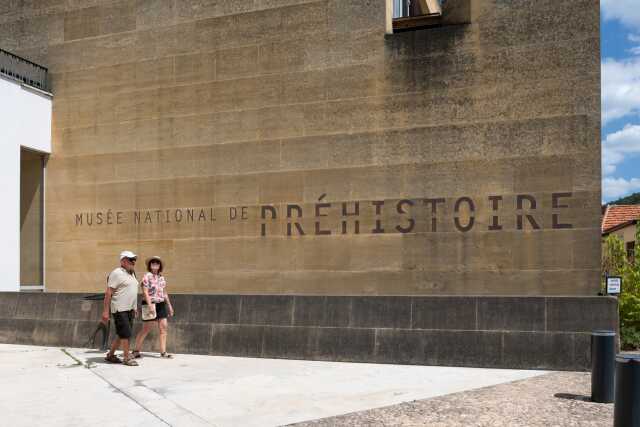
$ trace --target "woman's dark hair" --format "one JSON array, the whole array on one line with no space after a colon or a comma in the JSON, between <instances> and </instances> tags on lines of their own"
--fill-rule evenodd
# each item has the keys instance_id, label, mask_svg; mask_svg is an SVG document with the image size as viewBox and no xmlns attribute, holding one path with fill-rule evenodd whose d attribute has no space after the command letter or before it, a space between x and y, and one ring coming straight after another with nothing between
<instances>
[{"instance_id":1,"label":"woman's dark hair","mask_svg":"<svg viewBox=\"0 0 640 427\"><path fill-rule=\"evenodd\" d=\"M159 263L160 267L159 266L158 274L161 274L163 270L163 262L158 258L151 258L147 263L147 270L148 272L152 272L151 267L151 263L155 262Z\"/></svg>"}]
</instances>

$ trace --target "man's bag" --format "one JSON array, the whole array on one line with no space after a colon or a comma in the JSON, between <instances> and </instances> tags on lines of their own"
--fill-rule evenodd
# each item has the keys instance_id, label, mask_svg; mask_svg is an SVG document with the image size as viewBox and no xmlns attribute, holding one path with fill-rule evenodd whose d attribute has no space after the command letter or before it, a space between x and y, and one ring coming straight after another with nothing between
<instances>
[{"instance_id":1,"label":"man's bag","mask_svg":"<svg viewBox=\"0 0 640 427\"><path fill-rule=\"evenodd\" d=\"M99 322L94 332L90 336L88 341L85 346L89 348L97 348L96 343L96 339L99 333L101 333L100 348L102 350L108 349L109 328L108 324L103 323Z\"/></svg>"}]
</instances>

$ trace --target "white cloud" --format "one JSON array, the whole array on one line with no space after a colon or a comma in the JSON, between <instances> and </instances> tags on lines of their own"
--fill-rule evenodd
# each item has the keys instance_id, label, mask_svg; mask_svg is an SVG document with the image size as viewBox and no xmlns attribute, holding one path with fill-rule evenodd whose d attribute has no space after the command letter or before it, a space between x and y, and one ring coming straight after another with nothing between
<instances>
[{"instance_id":1,"label":"white cloud","mask_svg":"<svg viewBox=\"0 0 640 427\"><path fill-rule=\"evenodd\" d=\"M632 178L629 180L622 178L604 178L602 183L603 191L603 198L606 200L616 199L630 194L635 192L640 191L640 178Z\"/></svg>"},{"instance_id":2,"label":"white cloud","mask_svg":"<svg viewBox=\"0 0 640 427\"><path fill-rule=\"evenodd\" d=\"M640 24L640 7L638 7L638 0L601 0L601 9L605 20L618 19L625 25L637 28Z\"/></svg>"},{"instance_id":3,"label":"white cloud","mask_svg":"<svg viewBox=\"0 0 640 427\"><path fill-rule=\"evenodd\" d=\"M611 58L605 59L602 63L602 120L604 125L613 120L640 113L640 57L635 57L619 61Z\"/></svg>"},{"instance_id":4,"label":"white cloud","mask_svg":"<svg viewBox=\"0 0 640 427\"><path fill-rule=\"evenodd\" d=\"M621 130L608 135L602 144L602 168L604 176L613 174L616 170L617 165L632 157L640 154L640 125L627 125Z\"/></svg>"},{"instance_id":5,"label":"white cloud","mask_svg":"<svg viewBox=\"0 0 640 427\"><path fill-rule=\"evenodd\" d=\"M628 34L628 40L633 43L640 43L640 35L632 34ZM640 55L640 46L635 46L631 48L627 50L627 51L633 55Z\"/></svg>"},{"instance_id":6,"label":"white cloud","mask_svg":"<svg viewBox=\"0 0 640 427\"><path fill-rule=\"evenodd\" d=\"M636 156L640 155L640 125L627 125L621 130L608 135L602 144L602 168L604 177L602 182L603 194L603 199L608 200L621 197L640 190L640 178L617 178L609 175L614 173L619 164Z\"/></svg>"},{"instance_id":7,"label":"white cloud","mask_svg":"<svg viewBox=\"0 0 640 427\"><path fill-rule=\"evenodd\" d=\"M624 158L621 154L615 151L611 150L607 150L603 148L602 153L602 167L603 175L610 175L615 173L618 164L622 162Z\"/></svg>"}]
</instances>

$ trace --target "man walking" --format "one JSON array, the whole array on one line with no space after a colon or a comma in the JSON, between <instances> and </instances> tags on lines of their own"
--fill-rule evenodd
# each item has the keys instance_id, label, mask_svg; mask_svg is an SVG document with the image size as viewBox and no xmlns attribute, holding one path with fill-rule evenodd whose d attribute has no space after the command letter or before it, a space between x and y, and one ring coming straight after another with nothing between
<instances>
[{"instance_id":1,"label":"man walking","mask_svg":"<svg viewBox=\"0 0 640 427\"><path fill-rule=\"evenodd\" d=\"M130 357L129 348L129 340L132 334L133 320L137 313L137 303L138 283L134 269L137 257L132 251L123 251L120 255L120 266L112 271L108 276L102 318L102 322L108 323L110 313L115 323L117 337L113 342L105 360L111 363L122 363L128 366L138 366L137 362ZM122 345L123 357L122 362L114 353Z\"/></svg>"}]
</instances>

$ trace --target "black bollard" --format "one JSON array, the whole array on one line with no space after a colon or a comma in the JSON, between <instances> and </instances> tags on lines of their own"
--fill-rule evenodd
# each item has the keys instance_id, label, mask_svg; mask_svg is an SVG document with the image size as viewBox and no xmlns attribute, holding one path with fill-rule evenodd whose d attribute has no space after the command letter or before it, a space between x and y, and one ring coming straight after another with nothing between
<instances>
[{"instance_id":1,"label":"black bollard","mask_svg":"<svg viewBox=\"0 0 640 427\"><path fill-rule=\"evenodd\" d=\"M616 385L614 415L614 427L640 427L640 354L621 354L616 357Z\"/></svg>"},{"instance_id":2,"label":"black bollard","mask_svg":"<svg viewBox=\"0 0 640 427\"><path fill-rule=\"evenodd\" d=\"M606 330L592 331L591 338L591 361L592 365L591 380L591 399L593 402L606 403L610 403L614 402L614 396L615 352L615 332Z\"/></svg>"}]
</instances>

